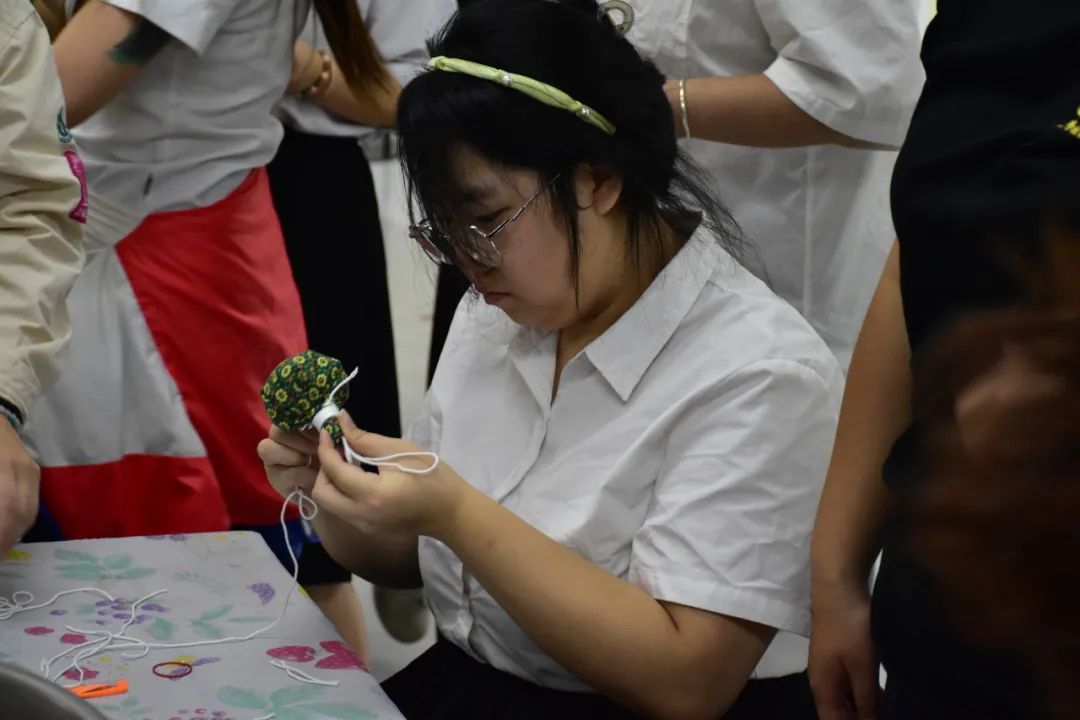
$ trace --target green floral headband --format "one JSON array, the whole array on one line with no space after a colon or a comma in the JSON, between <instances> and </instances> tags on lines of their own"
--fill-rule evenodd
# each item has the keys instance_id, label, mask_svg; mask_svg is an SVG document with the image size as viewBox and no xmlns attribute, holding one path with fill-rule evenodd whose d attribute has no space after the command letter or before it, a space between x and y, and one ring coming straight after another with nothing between
<instances>
[{"instance_id":1,"label":"green floral headband","mask_svg":"<svg viewBox=\"0 0 1080 720\"><path fill-rule=\"evenodd\" d=\"M521 92L547 105L570 112L585 122L610 135L615 134L615 126L597 111L572 98L562 91L552 86L528 77L508 72L489 66L462 59L439 56L431 59L427 65L430 70L434 70L464 74L490 81Z\"/></svg>"}]
</instances>

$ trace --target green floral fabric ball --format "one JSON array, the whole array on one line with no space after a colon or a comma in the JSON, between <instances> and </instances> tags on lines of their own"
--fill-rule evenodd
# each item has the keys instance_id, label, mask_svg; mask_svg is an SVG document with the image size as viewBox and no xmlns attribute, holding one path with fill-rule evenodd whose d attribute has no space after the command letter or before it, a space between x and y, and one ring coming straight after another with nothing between
<instances>
[{"instance_id":1,"label":"green floral fabric ball","mask_svg":"<svg viewBox=\"0 0 1080 720\"><path fill-rule=\"evenodd\" d=\"M342 387L334 398L330 397L331 391L348 377L339 360L309 350L280 362L263 385L261 396L271 421L277 427L290 432L312 427L314 416L327 404L331 402L341 407L348 398L348 386ZM342 431L335 418L328 421L324 427L336 441L341 441Z\"/></svg>"}]
</instances>

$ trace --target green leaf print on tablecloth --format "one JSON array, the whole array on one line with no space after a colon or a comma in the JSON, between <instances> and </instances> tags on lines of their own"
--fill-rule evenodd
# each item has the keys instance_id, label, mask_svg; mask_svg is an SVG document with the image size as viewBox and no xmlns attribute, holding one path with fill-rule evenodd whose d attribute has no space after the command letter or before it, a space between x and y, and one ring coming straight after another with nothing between
<instances>
[{"instance_id":1,"label":"green leaf print on tablecloth","mask_svg":"<svg viewBox=\"0 0 1080 720\"><path fill-rule=\"evenodd\" d=\"M93 554L65 549L57 549L54 553L55 558L66 563L55 566L56 573L67 579L94 582L105 580L135 580L150 576L156 572L153 568L143 567L133 567L134 561L129 554L116 554L100 558Z\"/></svg>"},{"instance_id":2,"label":"green leaf print on tablecloth","mask_svg":"<svg viewBox=\"0 0 1080 720\"><path fill-rule=\"evenodd\" d=\"M291 685L272 692L268 697L252 690L234 687L226 687L221 689L218 694L219 701L232 707L261 711L267 714L273 713L276 720L319 720L323 718L331 718L335 720L376 720L376 716L360 707L329 703L310 702L322 697L327 688L322 686L302 685Z\"/></svg>"},{"instance_id":3,"label":"green leaf print on tablecloth","mask_svg":"<svg viewBox=\"0 0 1080 720\"><path fill-rule=\"evenodd\" d=\"M150 707L143 707L141 702L135 697L127 697L119 704L97 706L103 711L107 711L110 716L117 717L126 717L130 720L141 720L149 715L154 709Z\"/></svg>"}]
</instances>

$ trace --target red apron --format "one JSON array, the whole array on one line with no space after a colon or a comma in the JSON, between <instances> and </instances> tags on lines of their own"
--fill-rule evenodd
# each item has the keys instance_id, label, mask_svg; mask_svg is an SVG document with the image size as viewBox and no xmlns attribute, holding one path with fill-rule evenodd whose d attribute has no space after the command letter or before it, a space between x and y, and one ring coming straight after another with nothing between
<instances>
[{"instance_id":1,"label":"red apron","mask_svg":"<svg viewBox=\"0 0 1080 720\"><path fill-rule=\"evenodd\" d=\"M85 324L78 328L62 383L50 392L54 412L42 411L30 434L50 433L42 455L42 499L66 538L143 535L224 530L237 525L268 525L278 521L282 500L269 484L255 449L270 425L260 399L260 385L279 361L307 347L301 308L264 169L254 171L233 193L211 207L150 215L101 259L107 269L89 273L89 286L72 295L107 309L71 307ZM122 272L108 272L107 263L118 263ZM94 368L94 361L125 366ZM96 398L91 405L80 397L89 393ZM92 419L77 409L93 408ZM80 428L84 422L108 424Z\"/></svg>"}]
</instances>

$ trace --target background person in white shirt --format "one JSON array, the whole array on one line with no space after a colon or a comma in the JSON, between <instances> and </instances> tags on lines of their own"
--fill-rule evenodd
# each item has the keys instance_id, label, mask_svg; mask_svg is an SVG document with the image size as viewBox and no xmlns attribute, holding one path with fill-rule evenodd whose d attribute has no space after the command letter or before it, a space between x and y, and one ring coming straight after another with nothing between
<instances>
[{"instance_id":1,"label":"background person in white shirt","mask_svg":"<svg viewBox=\"0 0 1080 720\"><path fill-rule=\"evenodd\" d=\"M109 537L250 528L262 531L284 562L289 563L278 523L281 499L266 490L262 466L249 450L263 436L266 416L257 392L266 376L281 359L306 347L303 320L263 167L273 156L283 132L272 111L292 79L328 101L370 87L375 95L384 71L355 9L332 1L314 3L336 30L331 41L343 63L327 76L294 64L294 45L312 5L304 0L89 0L70 18L54 47L73 132L82 149L94 204L87 231L88 261L69 298L74 330L64 375L30 412L30 437L42 468L42 496L55 527L41 523L46 537Z\"/></svg>"},{"instance_id":2,"label":"background person in white shirt","mask_svg":"<svg viewBox=\"0 0 1080 720\"><path fill-rule=\"evenodd\" d=\"M846 372L860 327L895 235L890 215L889 183L897 149L904 137L924 76L918 57L923 9L919 3L877 0L631 0L635 18L629 39L669 77L665 87L683 149L707 170L717 192L723 197L752 248L748 252L772 289L799 310L830 347ZM774 643L775 657L785 665L808 662L809 640L782 633Z\"/></svg>"},{"instance_id":3,"label":"background person in white shirt","mask_svg":"<svg viewBox=\"0 0 1080 720\"><path fill-rule=\"evenodd\" d=\"M808 319L846 368L861 324L894 237L889 208L889 182L896 152L904 137L924 78L919 59L922 3L887 0L632 0L636 20L629 38L668 76L667 91L679 137L692 136L683 148L706 169L760 258L770 286Z\"/></svg>"},{"instance_id":4,"label":"background person in white shirt","mask_svg":"<svg viewBox=\"0 0 1080 720\"><path fill-rule=\"evenodd\" d=\"M327 439L273 430L259 450L278 492L307 489L322 509L314 522L327 549L339 562L380 585L425 588L440 631L436 646L384 686L408 718L619 718L638 713L663 718L812 718L815 712L805 676L797 674L750 679L777 630L809 631L809 533L831 447L843 379L835 358L802 317L736 262L730 218L678 152L662 77L589 1L490 0L468 6L433 42L434 68L404 88L398 114L405 168L414 201L426 216L412 232L434 258L459 264L480 294L462 301L422 414L405 442L363 432L342 417L352 447L369 456L427 448L444 461L428 476L382 470L378 476L345 464Z\"/></svg>"}]
</instances>

